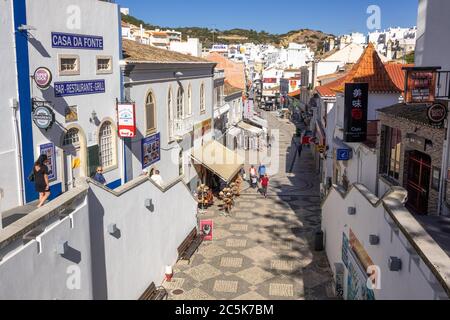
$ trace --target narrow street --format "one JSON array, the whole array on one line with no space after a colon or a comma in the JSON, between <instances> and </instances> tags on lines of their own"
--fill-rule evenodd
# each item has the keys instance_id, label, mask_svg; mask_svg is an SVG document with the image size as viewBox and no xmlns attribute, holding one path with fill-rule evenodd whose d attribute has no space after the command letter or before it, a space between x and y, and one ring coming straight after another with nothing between
<instances>
[{"instance_id":1,"label":"narrow street","mask_svg":"<svg viewBox=\"0 0 450 320\"><path fill-rule=\"evenodd\" d=\"M318 177L314 173L314 165L308 149L304 151L299 161L298 156L292 166L296 150L295 145L291 147L292 137L295 131L295 126L286 120L276 118L274 114L266 113L270 129L280 129L280 169L278 174L272 175L267 200L253 188L243 191L231 213L231 217L224 217L217 206L208 209L207 213L200 216L200 219L214 219L213 241L203 243L189 264L180 261L174 268L174 277L171 282L162 283L169 293L169 299L178 300L190 300L213 299L225 300L292 299L334 299L332 287L332 275L324 252L315 252L313 245L315 231L320 225L320 205ZM247 171L250 164L246 164Z\"/></svg>"}]
</instances>

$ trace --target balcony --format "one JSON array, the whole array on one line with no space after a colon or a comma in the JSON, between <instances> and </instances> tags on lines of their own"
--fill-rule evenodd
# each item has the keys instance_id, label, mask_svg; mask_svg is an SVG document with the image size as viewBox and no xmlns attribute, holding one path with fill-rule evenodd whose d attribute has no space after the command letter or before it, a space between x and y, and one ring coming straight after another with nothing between
<instances>
[{"instance_id":1,"label":"balcony","mask_svg":"<svg viewBox=\"0 0 450 320\"><path fill-rule=\"evenodd\" d=\"M194 124L192 119L174 119L172 123L173 130L170 132L174 132L173 133L172 137L179 136L181 137L191 132L193 129Z\"/></svg>"}]
</instances>

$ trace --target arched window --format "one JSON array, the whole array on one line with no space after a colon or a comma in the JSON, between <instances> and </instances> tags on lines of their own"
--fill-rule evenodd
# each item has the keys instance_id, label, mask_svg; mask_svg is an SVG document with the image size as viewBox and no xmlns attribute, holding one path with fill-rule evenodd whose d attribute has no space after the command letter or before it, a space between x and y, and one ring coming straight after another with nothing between
<instances>
[{"instance_id":1,"label":"arched window","mask_svg":"<svg viewBox=\"0 0 450 320\"><path fill-rule=\"evenodd\" d=\"M63 146L79 146L80 141L79 138L79 130L76 128L72 128L68 130L64 136L63 142Z\"/></svg>"},{"instance_id":2,"label":"arched window","mask_svg":"<svg viewBox=\"0 0 450 320\"><path fill-rule=\"evenodd\" d=\"M201 84L200 91L200 109L201 113L205 112L206 110L205 99L205 91L204 84Z\"/></svg>"},{"instance_id":3,"label":"arched window","mask_svg":"<svg viewBox=\"0 0 450 320\"><path fill-rule=\"evenodd\" d=\"M146 126L146 130L147 134L150 133L154 132L156 129L156 108L154 96L152 92L151 92L147 95L145 105Z\"/></svg>"},{"instance_id":4,"label":"arched window","mask_svg":"<svg viewBox=\"0 0 450 320\"><path fill-rule=\"evenodd\" d=\"M101 125L99 132L99 143L100 161L100 165L105 169L111 168L116 165L116 150L115 135L113 134L113 130L111 122L107 121Z\"/></svg>"},{"instance_id":5,"label":"arched window","mask_svg":"<svg viewBox=\"0 0 450 320\"><path fill-rule=\"evenodd\" d=\"M176 119L182 119L183 117L183 103L184 105L183 96L183 91L182 87L179 87L177 93L177 104L176 115Z\"/></svg>"},{"instance_id":6,"label":"arched window","mask_svg":"<svg viewBox=\"0 0 450 320\"><path fill-rule=\"evenodd\" d=\"M191 85L189 85L188 90L188 95L187 100L188 98L187 105L187 110L186 114L187 116L191 116L192 114L192 90Z\"/></svg>"}]
</instances>

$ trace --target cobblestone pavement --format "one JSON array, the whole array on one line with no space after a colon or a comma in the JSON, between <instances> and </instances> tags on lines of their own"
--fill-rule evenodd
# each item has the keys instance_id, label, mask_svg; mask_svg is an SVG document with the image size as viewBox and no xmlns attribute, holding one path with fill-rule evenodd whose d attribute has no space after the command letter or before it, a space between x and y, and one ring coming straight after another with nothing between
<instances>
[{"instance_id":1,"label":"cobblestone pavement","mask_svg":"<svg viewBox=\"0 0 450 320\"><path fill-rule=\"evenodd\" d=\"M315 252L313 248L314 233L320 225L320 204L318 178L314 172L314 164L309 150L304 150L301 159L296 160L291 173L287 173L294 159L295 146L291 147L292 135L296 127L284 120L275 119L272 115L268 115L270 127L281 129L280 163L280 173L272 175L267 200L254 189L246 189L238 199L229 217L223 216L217 207L209 208L205 214L200 215L198 219L214 219L213 241L203 243L190 262L179 262L174 268L174 277L171 282L164 282L163 285L169 293L169 299L194 300L213 300L315 299L334 299L332 287L332 275L324 252Z\"/></svg>"}]
</instances>

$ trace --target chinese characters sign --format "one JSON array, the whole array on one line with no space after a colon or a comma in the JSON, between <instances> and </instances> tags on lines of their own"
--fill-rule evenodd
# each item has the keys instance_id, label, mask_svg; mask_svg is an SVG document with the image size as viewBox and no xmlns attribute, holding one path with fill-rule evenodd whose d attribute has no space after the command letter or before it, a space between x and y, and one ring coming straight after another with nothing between
<instances>
[{"instance_id":1,"label":"chinese characters sign","mask_svg":"<svg viewBox=\"0 0 450 320\"><path fill-rule=\"evenodd\" d=\"M135 115L135 104L117 104L118 129L119 137L133 138L136 134Z\"/></svg>"},{"instance_id":2,"label":"chinese characters sign","mask_svg":"<svg viewBox=\"0 0 450 320\"><path fill-rule=\"evenodd\" d=\"M368 92L369 88L368 83L345 83L345 101L344 124L344 142L364 142L367 138L367 123L368 101Z\"/></svg>"},{"instance_id":3,"label":"chinese characters sign","mask_svg":"<svg viewBox=\"0 0 450 320\"><path fill-rule=\"evenodd\" d=\"M407 74L406 103L433 103L435 99L436 87L436 69L431 69L427 70L421 69L420 70L408 69Z\"/></svg>"}]
</instances>

